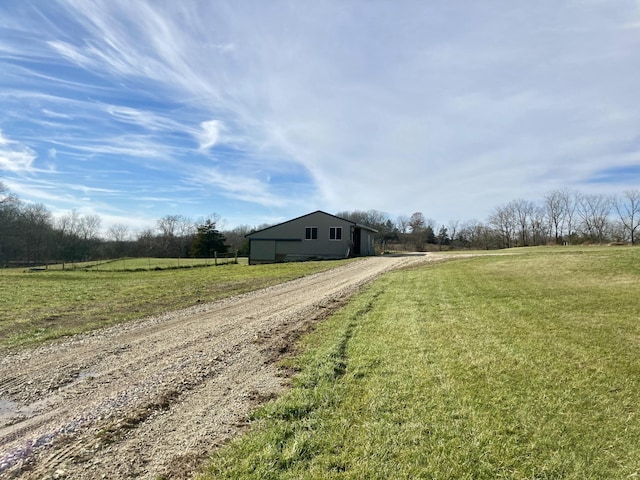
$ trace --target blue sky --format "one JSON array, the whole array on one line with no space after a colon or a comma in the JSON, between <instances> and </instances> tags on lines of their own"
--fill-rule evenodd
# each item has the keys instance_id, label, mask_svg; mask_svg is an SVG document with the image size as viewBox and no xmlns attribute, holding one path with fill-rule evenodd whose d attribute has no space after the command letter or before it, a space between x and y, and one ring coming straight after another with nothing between
<instances>
[{"instance_id":1,"label":"blue sky","mask_svg":"<svg viewBox=\"0 0 640 480\"><path fill-rule=\"evenodd\" d=\"M181 214L195 219L214 212L226 220L226 227L276 222L321 209L329 212L376 209L395 217L419 211L443 224L451 220L485 219L494 207L517 198L537 201L554 188L571 188L587 193L617 193L640 186L640 1L636 0L447 1L427 0L174 1L170 0L3 0L0 4L0 180L25 201L43 203L57 215L73 210L102 216L104 228L119 222L134 228L150 227L165 214Z\"/></svg>"}]
</instances>

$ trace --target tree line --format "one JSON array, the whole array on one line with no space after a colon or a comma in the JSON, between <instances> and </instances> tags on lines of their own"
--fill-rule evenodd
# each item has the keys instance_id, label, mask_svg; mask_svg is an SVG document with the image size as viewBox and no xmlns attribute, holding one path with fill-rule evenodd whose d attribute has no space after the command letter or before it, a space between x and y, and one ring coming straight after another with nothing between
<instances>
[{"instance_id":1,"label":"tree line","mask_svg":"<svg viewBox=\"0 0 640 480\"><path fill-rule=\"evenodd\" d=\"M451 220L446 224L440 224L418 211L409 216L400 216L393 221L387 214L375 210L341 212L336 215L377 229L376 241L383 248L392 248L421 250L450 248L469 249L493 249L554 244L616 243L636 245L640 226L640 189L628 190L618 195L584 194L577 190L560 189L548 192L540 203L522 199L517 199L495 207L484 222L475 219L463 221Z\"/></svg>"},{"instance_id":2,"label":"tree line","mask_svg":"<svg viewBox=\"0 0 640 480\"><path fill-rule=\"evenodd\" d=\"M567 189L550 191L540 203L522 199L517 199L495 207L484 222L477 220L451 220L446 224L441 224L419 212L393 219L386 213L375 210L337 212L338 216L378 230L375 239L379 249L425 250L434 249L492 249L551 244L610 243L637 243L640 224L640 190L629 190L614 196L587 194ZM245 255L249 252L245 234L270 225L253 226L244 225L228 230L221 230L222 219L216 214L196 220L180 215L167 215L157 220L156 227L135 231L123 224L112 225L101 235L101 218L94 214L80 214L76 209L56 219L44 205L23 202L0 181L0 266L39 264L57 262L75 262L127 257L210 257L230 251Z\"/></svg>"},{"instance_id":3,"label":"tree line","mask_svg":"<svg viewBox=\"0 0 640 480\"><path fill-rule=\"evenodd\" d=\"M102 219L96 214L82 214L75 210L56 218L44 205L24 203L0 181L0 267L20 265L90 261L126 257L200 257L205 258L243 248L245 227L229 231L226 235L217 228L221 218L216 214L195 221L181 215L167 215L157 220L155 229L150 228L135 232L124 224L113 225L106 230L106 234L101 233Z\"/></svg>"}]
</instances>

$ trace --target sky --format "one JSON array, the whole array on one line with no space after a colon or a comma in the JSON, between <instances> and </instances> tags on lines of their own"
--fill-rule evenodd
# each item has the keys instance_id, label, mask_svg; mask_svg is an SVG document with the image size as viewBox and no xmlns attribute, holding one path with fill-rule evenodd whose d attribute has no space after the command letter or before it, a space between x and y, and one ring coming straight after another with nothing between
<instances>
[{"instance_id":1,"label":"sky","mask_svg":"<svg viewBox=\"0 0 640 480\"><path fill-rule=\"evenodd\" d=\"M75 209L81 214L99 214L104 228L121 223L134 230L151 227L164 215L182 215L196 219L216 213L226 228L283 221L320 209L330 213L376 209L394 218L418 211L442 224L455 220L486 219L494 208L517 198L540 202L552 189L574 189L584 193L613 194L640 187L640 0L447 0L232 0L0 0L0 180L24 202L42 203L57 216Z\"/></svg>"}]
</instances>

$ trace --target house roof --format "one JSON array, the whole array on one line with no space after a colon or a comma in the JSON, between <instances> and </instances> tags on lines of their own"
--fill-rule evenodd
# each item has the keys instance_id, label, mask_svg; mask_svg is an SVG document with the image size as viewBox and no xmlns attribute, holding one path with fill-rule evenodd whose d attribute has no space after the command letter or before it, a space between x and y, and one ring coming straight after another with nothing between
<instances>
[{"instance_id":1,"label":"house roof","mask_svg":"<svg viewBox=\"0 0 640 480\"><path fill-rule=\"evenodd\" d=\"M376 233L378 233L377 230L365 225L359 224L350 220L330 214L320 210L318 210L313 212L279 223L245 235L245 237L249 237L254 234L278 227L285 224L296 221L303 218L319 213L327 216L332 217L351 224L356 227Z\"/></svg>"}]
</instances>

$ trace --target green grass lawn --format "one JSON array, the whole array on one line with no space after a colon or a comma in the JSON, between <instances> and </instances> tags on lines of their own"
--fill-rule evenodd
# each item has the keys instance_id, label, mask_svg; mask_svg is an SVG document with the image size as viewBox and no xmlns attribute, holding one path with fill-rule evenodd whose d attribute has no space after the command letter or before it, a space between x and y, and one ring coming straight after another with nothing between
<instances>
[{"instance_id":1,"label":"green grass lawn","mask_svg":"<svg viewBox=\"0 0 640 480\"><path fill-rule=\"evenodd\" d=\"M236 258L231 255L216 259L212 258L154 258L150 257L142 258L124 258L100 261L82 262L74 262L63 264L51 264L44 267L39 267L34 270L39 270L44 269L48 271L57 270L79 270L102 271L133 271L156 270L185 268L198 267L206 267L214 265L219 265L236 262ZM238 263L247 265L247 257L237 259Z\"/></svg>"},{"instance_id":2,"label":"green grass lawn","mask_svg":"<svg viewBox=\"0 0 640 480\"><path fill-rule=\"evenodd\" d=\"M34 271L27 269L0 269L0 349L41 342L129 320L156 314L253 290L337 266L351 260L263 265L230 264L198 268L172 269L159 264L160 270L138 271L133 260L127 260L135 270L107 269L107 265L97 266L84 265L85 269Z\"/></svg>"},{"instance_id":3,"label":"green grass lawn","mask_svg":"<svg viewBox=\"0 0 640 480\"><path fill-rule=\"evenodd\" d=\"M514 255L461 259L417 269L392 273L377 280L340 312L320 325L302 344L303 354L293 362L299 371L291 391L254 414L252 431L216 453L204 478L377 479L623 479L640 477L640 249L622 248L516 249Z\"/></svg>"}]
</instances>

